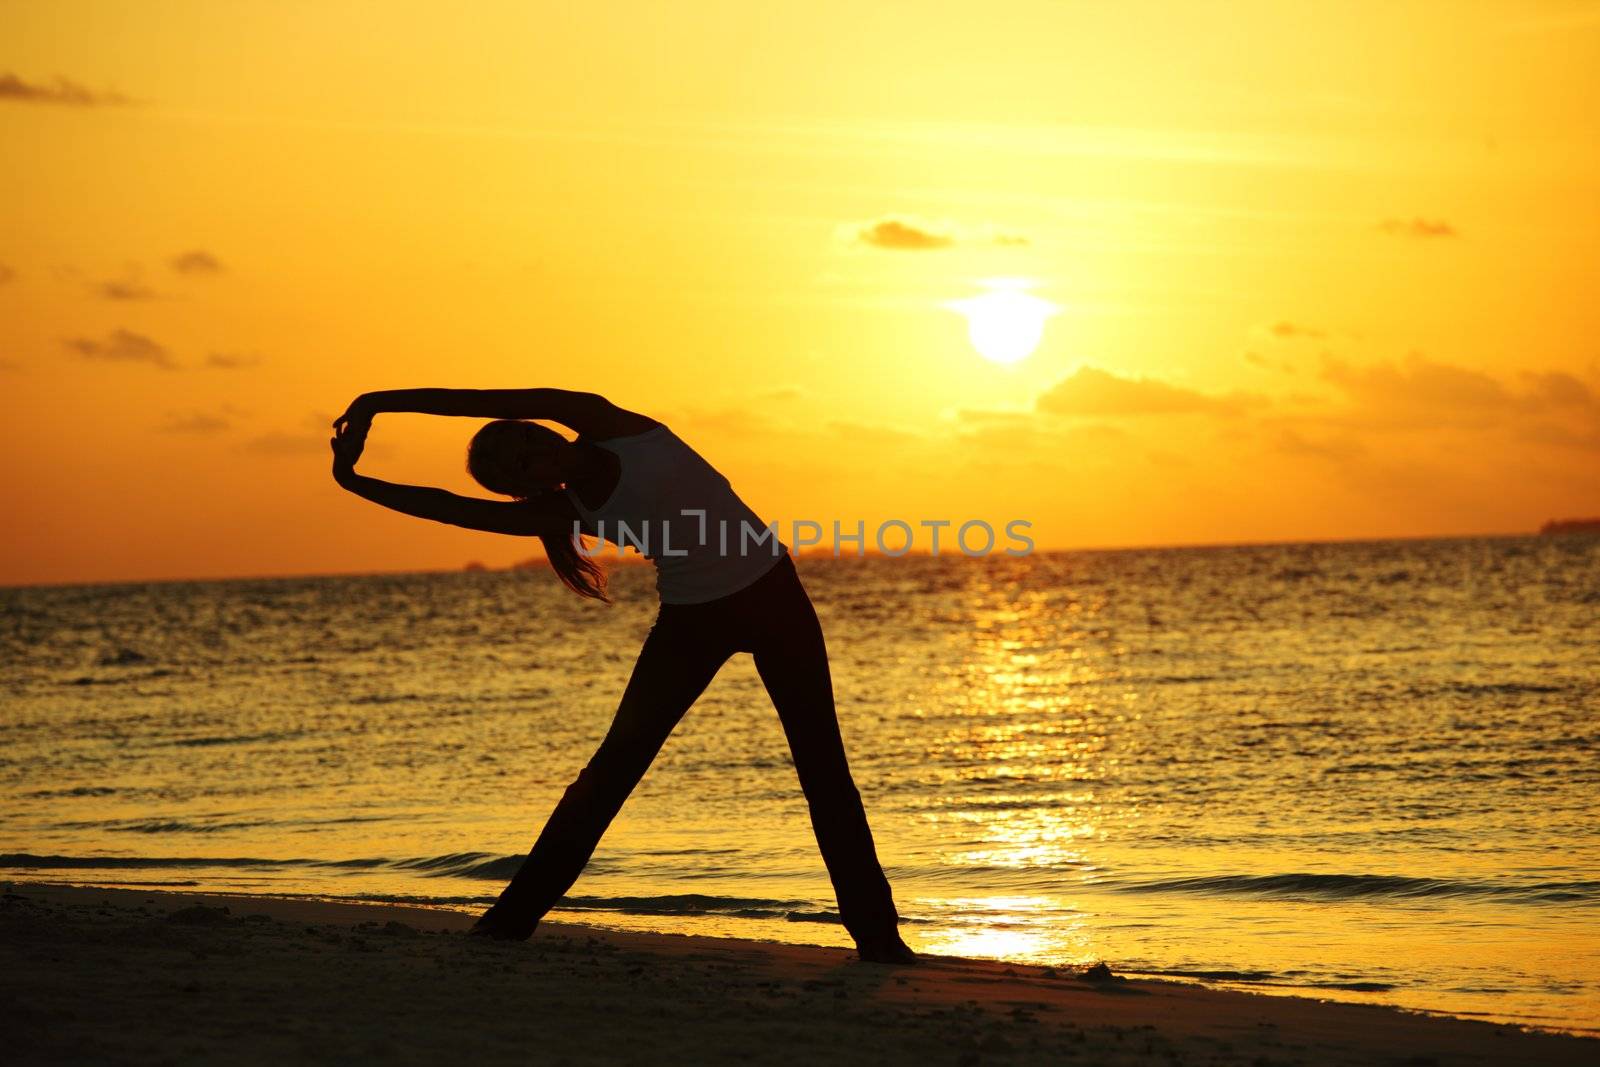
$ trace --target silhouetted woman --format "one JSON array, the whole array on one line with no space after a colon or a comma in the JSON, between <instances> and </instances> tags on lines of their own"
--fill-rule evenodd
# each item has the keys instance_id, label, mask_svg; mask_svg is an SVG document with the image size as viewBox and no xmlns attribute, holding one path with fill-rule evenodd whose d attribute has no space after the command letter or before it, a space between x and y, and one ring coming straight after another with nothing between
<instances>
[{"instance_id":1,"label":"silhouetted woman","mask_svg":"<svg viewBox=\"0 0 1600 1067\"><path fill-rule=\"evenodd\" d=\"M557 576L579 595L606 600L604 574L586 553L576 531L640 549L656 566L660 608L603 742L560 800L519 871L472 931L496 939L526 939L577 879L601 837L678 722L732 653L749 652L780 716L843 921L864 961L915 962L915 956L897 934L898 917L841 741L823 632L787 550L710 465L664 425L593 394L541 388L520 390L417 389L364 393L333 425L334 476L341 486L369 500L409 515L495 533L540 537ZM354 471L373 417L387 411L490 419L468 445L467 470L485 489L514 499L494 501L372 479ZM558 422L578 432L575 442L568 439L530 419Z\"/></svg>"}]
</instances>

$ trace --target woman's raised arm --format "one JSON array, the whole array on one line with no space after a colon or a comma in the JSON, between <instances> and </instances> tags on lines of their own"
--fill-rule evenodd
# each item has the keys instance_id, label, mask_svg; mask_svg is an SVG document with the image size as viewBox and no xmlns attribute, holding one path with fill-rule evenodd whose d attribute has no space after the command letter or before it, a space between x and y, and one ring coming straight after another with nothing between
<instances>
[{"instance_id":1,"label":"woman's raised arm","mask_svg":"<svg viewBox=\"0 0 1600 1067\"><path fill-rule=\"evenodd\" d=\"M404 514L470 529L517 536L533 536L552 533L552 528L571 523L575 517L571 504L557 494L525 501L497 501L461 496L442 489L393 483L350 472L339 480L344 488L375 503Z\"/></svg>"},{"instance_id":2,"label":"woman's raised arm","mask_svg":"<svg viewBox=\"0 0 1600 1067\"><path fill-rule=\"evenodd\" d=\"M473 389L421 388L370 392L360 395L334 424L336 428L370 423L373 416L386 412L404 412L489 419L538 419L561 423L588 437L601 439L638 433L657 425L652 419L618 407L599 394L551 388L508 389Z\"/></svg>"},{"instance_id":3,"label":"woman's raised arm","mask_svg":"<svg viewBox=\"0 0 1600 1067\"><path fill-rule=\"evenodd\" d=\"M333 476L341 487L368 500L407 515L471 529L517 536L537 536L551 533L553 528L570 525L576 517L575 510L563 494L553 492L522 501L499 501L461 496L442 489L389 482L359 474L353 469L364 447L365 430L359 425L338 431L331 442L333 453Z\"/></svg>"}]
</instances>

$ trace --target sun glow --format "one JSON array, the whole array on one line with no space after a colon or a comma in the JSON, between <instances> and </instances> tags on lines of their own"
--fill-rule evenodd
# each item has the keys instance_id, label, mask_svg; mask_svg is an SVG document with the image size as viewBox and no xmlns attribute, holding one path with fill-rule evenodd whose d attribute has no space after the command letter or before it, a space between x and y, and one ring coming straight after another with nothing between
<instances>
[{"instance_id":1,"label":"sun glow","mask_svg":"<svg viewBox=\"0 0 1600 1067\"><path fill-rule=\"evenodd\" d=\"M1015 364L1031 355L1041 342L1046 320L1060 311L1059 306L1024 291L1034 283L1026 279L994 278L981 280L978 284L989 290L978 296L951 302L945 306L967 317L969 337L974 348L982 357L998 364Z\"/></svg>"}]
</instances>

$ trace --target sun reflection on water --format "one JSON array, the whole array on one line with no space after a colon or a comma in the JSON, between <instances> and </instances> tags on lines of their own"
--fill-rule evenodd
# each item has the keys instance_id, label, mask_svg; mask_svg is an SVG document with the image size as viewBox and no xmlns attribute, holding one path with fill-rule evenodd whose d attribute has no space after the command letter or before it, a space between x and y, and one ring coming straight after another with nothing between
<instances>
[{"instance_id":1,"label":"sun reflection on water","mask_svg":"<svg viewBox=\"0 0 1600 1067\"><path fill-rule=\"evenodd\" d=\"M948 924L918 933L917 941L922 951L939 955L1061 963L1075 963L1097 958L1094 935L1086 914L1061 901L1045 896L996 895L983 897L918 899L918 907L954 920Z\"/></svg>"},{"instance_id":2,"label":"sun reflection on water","mask_svg":"<svg viewBox=\"0 0 1600 1067\"><path fill-rule=\"evenodd\" d=\"M1117 663L1101 648L1085 649L1101 604L1084 604L996 582L980 586L961 606L962 625L953 632L945 668L932 682L942 714L939 732L925 744L933 803L917 814L923 820L941 827L933 837L949 843L938 858L943 869L962 872L963 895L917 900L916 909L937 918L934 925L917 931L919 947L931 953L1057 963L1093 960L1105 935L1093 915L1077 907L1066 895L1094 881L1101 869L1096 849L1105 832L1099 785L1117 764L1107 728L1127 712L1098 707L1091 696L1100 684L1118 680ZM1063 641L1062 616L1075 621ZM985 882L1008 893L981 894ZM1038 892L1019 896L1022 886Z\"/></svg>"}]
</instances>

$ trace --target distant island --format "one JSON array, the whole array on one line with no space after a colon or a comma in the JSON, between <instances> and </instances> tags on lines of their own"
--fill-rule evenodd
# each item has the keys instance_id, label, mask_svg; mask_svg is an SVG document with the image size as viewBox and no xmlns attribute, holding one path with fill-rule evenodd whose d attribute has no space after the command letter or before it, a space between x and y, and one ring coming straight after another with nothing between
<instances>
[{"instance_id":1,"label":"distant island","mask_svg":"<svg viewBox=\"0 0 1600 1067\"><path fill-rule=\"evenodd\" d=\"M1545 523L1538 532L1542 536L1553 536L1579 534L1600 534L1600 518L1551 520Z\"/></svg>"}]
</instances>

